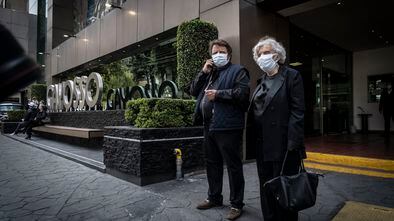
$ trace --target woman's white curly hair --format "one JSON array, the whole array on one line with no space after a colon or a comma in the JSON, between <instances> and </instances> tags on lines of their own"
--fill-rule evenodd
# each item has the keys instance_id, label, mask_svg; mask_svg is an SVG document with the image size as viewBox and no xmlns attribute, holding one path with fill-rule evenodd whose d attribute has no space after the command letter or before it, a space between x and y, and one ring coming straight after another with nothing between
<instances>
[{"instance_id":1,"label":"woman's white curly hair","mask_svg":"<svg viewBox=\"0 0 394 221\"><path fill-rule=\"evenodd\" d=\"M281 43L277 42L275 38L268 36L264 36L266 37L261 38L258 43L254 46L252 51L253 53L253 57L256 62L259 57L258 53L261 47L265 45L271 45L274 52L278 54L279 58L279 60L278 62L283 65L286 59L286 51Z\"/></svg>"}]
</instances>

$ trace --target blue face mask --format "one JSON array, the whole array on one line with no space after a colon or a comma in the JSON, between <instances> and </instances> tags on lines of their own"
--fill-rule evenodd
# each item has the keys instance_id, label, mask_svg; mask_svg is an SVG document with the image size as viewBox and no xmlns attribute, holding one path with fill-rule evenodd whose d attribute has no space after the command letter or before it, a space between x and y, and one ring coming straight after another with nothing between
<instances>
[{"instance_id":1,"label":"blue face mask","mask_svg":"<svg viewBox=\"0 0 394 221\"><path fill-rule=\"evenodd\" d=\"M278 66L277 61L276 62L273 58L273 54L268 54L264 55L264 54L258 58L257 63L262 70L267 73L270 73Z\"/></svg>"},{"instance_id":2,"label":"blue face mask","mask_svg":"<svg viewBox=\"0 0 394 221\"><path fill-rule=\"evenodd\" d=\"M213 63L216 65L214 66L220 67L224 66L229 62L228 57L226 53L215 53L217 54L213 54L212 57Z\"/></svg>"}]
</instances>

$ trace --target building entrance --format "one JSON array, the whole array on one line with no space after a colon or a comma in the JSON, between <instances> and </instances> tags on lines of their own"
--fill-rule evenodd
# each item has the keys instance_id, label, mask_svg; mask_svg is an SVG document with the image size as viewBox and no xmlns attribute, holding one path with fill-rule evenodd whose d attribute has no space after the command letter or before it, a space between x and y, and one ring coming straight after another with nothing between
<instances>
[{"instance_id":1,"label":"building entrance","mask_svg":"<svg viewBox=\"0 0 394 221\"><path fill-rule=\"evenodd\" d=\"M298 70L302 74L304 82L306 107L305 118L305 129L306 135L317 135L339 133L344 133L348 131L351 124L351 106L352 96L351 73L350 69L351 65L350 53L349 52L315 36L291 24L290 29L290 42L289 65L293 68Z\"/></svg>"}]
</instances>

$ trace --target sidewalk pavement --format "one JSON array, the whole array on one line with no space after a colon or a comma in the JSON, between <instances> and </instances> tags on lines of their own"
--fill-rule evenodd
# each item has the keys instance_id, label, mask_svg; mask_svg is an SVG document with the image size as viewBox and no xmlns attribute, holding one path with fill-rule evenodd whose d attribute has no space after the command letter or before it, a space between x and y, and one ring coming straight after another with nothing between
<instances>
[{"instance_id":1,"label":"sidewalk pavement","mask_svg":"<svg viewBox=\"0 0 394 221\"><path fill-rule=\"evenodd\" d=\"M188 175L183 181L170 181L142 187L124 181L74 162L0 135L0 220L166 220L223 220L229 209L228 201L220 208L203 211L195 209L196 205L206 197L207 185L205 172ZM300 213L300 220L331 220L342 207L346 201L354 201L388 207L394 207L394 179L389 179L331 172L323 172L326 176L319 182L317 202L315 206ZM257 173L255 163L244 164L245 180L245 203L244 214L237 220L262 220L260 209ZM224 175L224 200L229 198L227 173Z\"/></svg>"}]
</instances>

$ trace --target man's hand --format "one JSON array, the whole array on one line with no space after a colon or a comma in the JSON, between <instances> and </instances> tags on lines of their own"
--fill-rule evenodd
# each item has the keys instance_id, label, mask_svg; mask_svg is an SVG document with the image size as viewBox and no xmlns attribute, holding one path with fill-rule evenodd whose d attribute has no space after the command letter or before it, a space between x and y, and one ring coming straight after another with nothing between
<instances>
[{"instance_id":1,"label":"man's hand","mask_svg":"<svg viewBox=\"0 0 394 221\"><path fill-rule=\"evenodd\" d=\"M204 65L203 70L202 68L203 73L207 74L211 72L213 66L213 62L212 59L208 59Z\"/></svg>"},{"instance_id":2,"label":"man's hand","mask_svg":"<svg viewBox=\"0 0 394 221\"><path fill-rule=\"evenodd\" d=\"M205 93L208 99L209 100L211 101L215 99L217 91L218 90L205 90Z\"/></svg>"}]
</instances>

